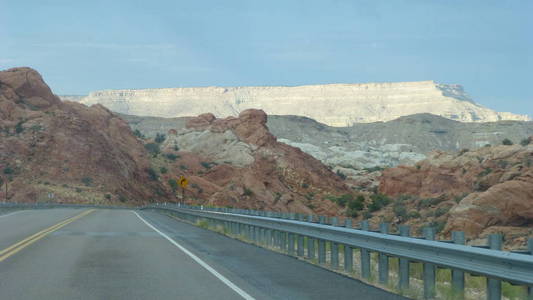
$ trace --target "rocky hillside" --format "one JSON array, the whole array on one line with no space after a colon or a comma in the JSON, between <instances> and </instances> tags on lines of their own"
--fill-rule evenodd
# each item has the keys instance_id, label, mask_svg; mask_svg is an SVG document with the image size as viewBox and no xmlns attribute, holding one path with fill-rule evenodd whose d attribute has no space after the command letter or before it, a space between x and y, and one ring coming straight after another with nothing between
<instances>
[{"instance_id":1,"label":"rocky hillside","mask_svg":"<svg viewBox=\"0 0 533 300\"><path fill-rule=\"evenodd\" d=\"M418 114L403 117L387 122L365 123L355 124L350 127L331 127L305 117L291 116L268 116L267 125L273 135L277 137L279 141L298 148L330 166L340 170L347 175L356 177L359 173L358 169L382 167L393 167L401 164L411 165L426 158L426 154L434 150L439 150L452 152L464 149L477 149L486 145L499 145L506 137L516 144L529 136L533 135L533 122L505 121L482 123L464 123L429 114ZM158 133L164 133L173 128L177 129L184 128L188 118L170 118L144 117L121 115L130 125L134 129L139 130L148 137L153 137Z\"/></svg>"},{"instance_id":2,"label":"rocky hillside","mask_svg":"<svg viewBox=\"0 0 533 300\"><path fill-rule=\"evenodd\" d=\"M8 200L25 202L42 201L105 203L117 203L129 201L138 204L148 199L163 199L166 195L162 185L148 180L147 170L150 163L142 142L133 135L127 123L99 104L91 107L71 102L62 102L54 95L37 72L28 68L17 68L0 72L0 174L3 182L8 182ZM5 191L3 187L0 198L5 199Z\"/></svg>"},{"instance_id":3,"label":"rocky hillside","mask_svg":"<svg viewBox=\"0 0 533 300\"><path fill-rule=\"evenodd\" d=\"M362 123L392 120L402 116L420 113L430 113L454 120L466 122L484 122L504 120L528 120L527 116L496 112L477 104L468 97L461 86L438 84L432 81L416 82L314 85L289 87L270 86L260 87L214 87L129 90L110 90L93 92L80 101L89 105L99 103L115 112L140 116L172 117L193 116L209 111L218 117L236 116L245 109L254 108L263 110L270 115L296 115L308 117L331 126L349 126L355 123Z\"/></svg>"},{"instance_id":4,"label":"rocky hillside","mask_svg":"<svg viewBox=\"0 0 533 300\"><path fill-rule=\"evenodd\" d=\"M380 180L379 192L392 198L401 199L403 206L419 209L422 213L422 217L439 225L443 234L448 234L453 230L464 230L470 238L483 237L491 233L503 233L507 244L524 244L526 236L533 236L533 138L529 138L529 145L515 145L486 147L473 151L464 150L456 154L450 154L442 152L434 152L425 160L411 167L403 166L384 170Z\"/></svg>"},{"instance_id":5,"label":"rocky hillside","mask_svg":"<svg viewBox=\"0 0 533 300\"><path fill-rule=\"evenodd\" d=\"M296 148L277 142L266 126L267 115L261 110L245 110L237 118L217 119L211 114L204 114L187 120L182 129L170 130L168 135L149 139L133 132L125 121L99 104L90 107L70 101L63 102L54 95L37 72L28 68L18 68L0 72L0 171L1 199L6 199L5 188L7 182L7 200L23 202L48 201L87 203L119 203L138 204L153 201L185 201L189 203L334 215L344 213L344 209L326 198L350 192L342 179L317 160ZM176 185L176 179L183 174L191 183L183 197Z\"/></svg>"},{"instance_id":6,"label":"rocky hillside","mask_svg":"<svg viewBox=\"0 0 533 300\"><path fill-rule=\"evenodd\" d=\"M319 213L329 215L342 214L344 210L326 198L351 192L341 179L319 161L296 148L277 142L266 126L267 116L262 110L245 110L236 118L217 119L214 115L208 113L187 120L184 128L172 129L164 136L155 137L154 143L147 143L148 149L155 148L152 163L162 181L167 183L172 189L173 180L179 176L186 176L190 181L190 186L185 193L185 201L198 204L308 213Z\"/></svg>"}]
</instances>

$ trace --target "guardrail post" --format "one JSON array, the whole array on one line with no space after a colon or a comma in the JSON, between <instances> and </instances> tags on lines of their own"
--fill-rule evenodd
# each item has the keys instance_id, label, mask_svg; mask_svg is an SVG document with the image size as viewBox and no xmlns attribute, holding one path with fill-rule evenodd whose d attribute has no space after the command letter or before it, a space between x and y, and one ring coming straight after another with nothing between
<instances>
[{"instance_id":1,"label":"guardrail post","mask_svg":"<svg viewBox=\"0 0 533 300\"><path fill-rule=\"evenodd\" d=\"M289 242L288 249L288 254L292 256L293 255L295 254L295 234L293 233L288 233L288 244Z\"/></svg>"},{"instance_id":2,"label":"guardrail post","mask_svg":"<svg viewBox=\"0 0 533 300\"><path fill-rule=\"evenodd\" d=\"M260 230L261 228L257 226L254 226L254 240L257 245L260 245L261 243L261 230Z\"/></svg>"},{"instance_id":3,"label":"guardrail post","mask_svg":"<svg viewBox=\"0 0 533 300\"><path fill-rule=\"evenodd\" d=\"M272 230L270 229L266 229L266 246L268 247L272 247Z\"/></svg>"},{"instance_id":4,"label":"guardrail post","mask_svg":"<svg viewBox=\"0 0 533 300\"><path fill-rule=\"evenodd\" d=\"M370 279L371 272L370 263L370 253L371 252L366 249L361 248L360 250L361 254L361 271L362 277L366 279ZM369 222L367 221L362 221L361 224L361 230L368 231L369 231Z\"/></svg>"},{"instance_id":5,"label":"guardrail post","mask_svg":"<svg viewBox=\"0 0 533 300\"><path fill-rule=\"evenodd\" d=\"M310 237L307 237L307 258L310 259L314 259L315 257L315 239Z\"/></svg>"},{"instance_id":6,"label":"guardrail post","mask_svg":"<svg viewBox=\"0 0 533 300\"><path fill-rule=\"evenodd\" d=\"M379 283L385 285L388 283L389 275L389 258L386 254L382 253L379 253L378 267L379 271ZM389 224L387 223L381 223L380 226L380 232L383 234L388 234L389 232Z\"/></svg>"},{"instance_id":7,"label":"guardrail post","mask_svg":"<svg viewBox=\"0 0 533 300\"><path fill-rule=\"evenodd\" d=\"M305 250L304 249L304 236L300 235L298 235L297 240L298 240L297 255L301 257L305 256L304 255Z\"/></svg>"},{"instance_id":8,"label":"guardrail post","mask_svg":"<svg viewBox=\"0 0 533 300\"><path fill-rule=\"evenodd\" d=\"M531 239L528 239L528 246L529 254L532 255L533 255L533 238L529 238ZM528 300L533 300L533 286L528 286L527 289L528 296Z\"/></svg>"},{"instance_id":9,"label":"guardrail post","mask_svg":"<svg viewBox=\"0 0 533 300\"><path fill-rule=\"evenodd\" d=\"M410 264L409 260L404 258L400 258L399 261L399 286L398 286L400 290L405 290L409 288L410 270ZM411 236L410 235L410 227L405 225L401 225L400 227L399 225L399 230L400 236L407 237Z\"/></svg>"},{"instance_id":10,"label":"guardrail post","mask_svg":"<svg viewBox=\"0 0 533 300\"><path fill-rule=\"evenodd\" d=\"M334 242L330 242L331 252L331 267L336 270L337 269L339 268L339 244Z\"/></svg>"},{"instance_id":11,"label":"guardrail post","mask_svg":"<svg viewBox=\"0 0 533 300\"><path fill-rule=\"evenodd\" d=\"M455 299L464 299L465 279L464 272L459 270L452 269L452 287ZM452 239L453 243L461 245L465 245L465 233L461 231L452 231Z\"/></svg>"},{"instance_id":12,"label":"guardrail post","mask_svg":"<svg viewBox=\"0 0 533 300\"><path fill-rule=\"evenodd\" d=\"M434 264L428 263L423 264L424 288L424 299L435 299L435 294L436 268ZM424 239L429 240L435 240L435 232L434 228L429 227L425 227L423 230Z\"/></svg>"},{"instance_id":13,"label":"guardrail post","mask_svg":"<svg viewBox=\"0 0 533 300\"><path fill-rule=\"evenodd\" d=\"M345 245L344 246L344 270L349 273L353 271L353 250L351 246ZM348 228L352 228L352 220L347 218L346 220L345 218L345 227Z\"/></svg>"},{"instance_id":14,"label":"guardrail post","mask_svg":"<svg viewBox=\"0 0 533 300\"><path fill-rule=\"evenodd\" d=\"M281 250L284 252L288 251L287 250L287 233L282 231L280 232L281 236Z\"/></svg>"},{"instance_id":15,"label":"guardrail post","mask_svg":"<svg viewBox=\"0 0 533 300\"><path fill-rule=\"evenodd\" d=\"M318 260L319 264L325 264L326 262L326 241L322 239L318 239ZM325 224L326 218L323 216L319 216L320 225L321 224Z\"/></svg>"},{"instance_id":16,"label":"guardrail post","mask_svg":"<svg viewBox=\"0 0 533 300\"><path fill-rule=\"evenodd\" d=\"M331 258L330 256L331 267L335 270L339 268L339 244L334 242L330 242ZM338 226L338 218L336 217L332 217L331 220L331 226Z\"/></svg>"},{"instance_id":17,"label":"guardrail post","mask_svg":"<svg viewBox=\"0 0 533 300\"><path fill-rule=\"evenodd\" d=\"M491 278L487 278L487 300L501 300L501 287L502 285L501 280ZM490 249L497 250L502 250L502 234L490 234L488 238L488 245Z\"/></svg>"}]
</instances>

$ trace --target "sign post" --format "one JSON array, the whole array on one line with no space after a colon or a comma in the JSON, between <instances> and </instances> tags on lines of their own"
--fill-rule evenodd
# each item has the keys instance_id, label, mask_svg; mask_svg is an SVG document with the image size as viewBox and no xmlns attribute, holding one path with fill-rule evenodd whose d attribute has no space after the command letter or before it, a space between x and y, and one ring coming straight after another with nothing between
<instances>
[{"instance_id":1,"label":"sign post","mask_svg":"<svg viewBox=\"0 0 533 300\"><path fill-rule=\"evenodd\" d=\"M178 181L179 184L182 188L182 200L184 203L185 199L185 188L187 187L188 183L188 181L186 177L182 176L181 175Z\"/></svg>"}]
</instances>

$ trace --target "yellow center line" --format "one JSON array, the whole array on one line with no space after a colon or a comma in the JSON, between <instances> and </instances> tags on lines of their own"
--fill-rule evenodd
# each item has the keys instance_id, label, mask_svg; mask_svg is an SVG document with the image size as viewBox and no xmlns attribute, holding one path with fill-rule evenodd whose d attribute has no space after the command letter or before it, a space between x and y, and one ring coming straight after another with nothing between
<instances>
[{"instance_id":1,"label":"yellow center line","mask_svg":"<svg viewBox=\"0 0 533 300\"><path fill-rule=\"evenodd\" d=\"M41 239L50 233L55 231L69 224L82 217L87 215L96 209L92 209L83 212L73 217L67 219L59 223L49 227L20 241L5 249L0 252L0 262L15 254L24 248L28 246Z\"/></svg>"}]
</instances>

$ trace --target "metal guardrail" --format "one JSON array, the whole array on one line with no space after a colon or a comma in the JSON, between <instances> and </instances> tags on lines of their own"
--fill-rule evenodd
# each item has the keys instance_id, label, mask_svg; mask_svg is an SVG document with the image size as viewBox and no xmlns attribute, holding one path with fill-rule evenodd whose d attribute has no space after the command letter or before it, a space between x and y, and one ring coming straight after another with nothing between
<instances>
[{"instance_id":1,"label":"metal guardrail","mask_svg":"<svg viewBox=\"0 0 533 300\"><path fill-rule=\"evenodd\" d=\"M435 298L436 267L452 269L452 287L458 299L464 298L465 280L464 272L487 277L487 299L501 299L502 293L501 288L503 280L516 285L523 285L528 287L528 299L533 299L533 243L533 239L529 240L528 249L520 254L501 250L502 240L501 235L490 235L488 247L474 247L464 245L464 232L453 232L453 241L434 241L435 233L430 227L424 229L424 239L410 237L408 226L400 227L400 235L389 234L389 224L381 223L379 232L369 231L369 225L367 221L362 222L360 229L352 228L351 220L347 220L345 227L339 227L336 218L332 218L332 225L327 225L325 217L308 216L223 208L213 208L193 207L185 205L155 204L141 209L162 209L170 212L180 218L194 223L200 220L206 220L235 235L243 235L248 239L260 245L275 247L289 254L309 258L318 258L319 264L326 264L326 243L329 243L331 252L330 264L333 269L339 269L339 246L344 245L344 270L351 271L353 267L353 249L357 248L361 250L361 273L364 278L370 278L370 252L379 252L378 265L378 276L380 284L387 284L390 276L389 257L399 257L398 289L409 289L409 278L410 262L423 262L424 298L429 299Z\"/></svg>"}]
</instances>

